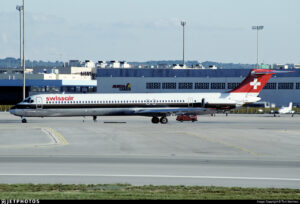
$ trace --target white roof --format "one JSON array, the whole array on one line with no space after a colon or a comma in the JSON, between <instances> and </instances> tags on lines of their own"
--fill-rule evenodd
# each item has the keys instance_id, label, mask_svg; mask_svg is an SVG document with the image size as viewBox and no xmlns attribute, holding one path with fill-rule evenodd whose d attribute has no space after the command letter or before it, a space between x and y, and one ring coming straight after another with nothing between
<instances>
[{"instance_id":1,"label":"white roof","mask_svg":"<svg viewBox=\"0 0 300 204\"><path fill-rule=\"evenodd\" d=\"M68 86L72 86L76 85L81 86L97 86L97 80L62 80L62 85Z\"/></svg>"}]
</instances>

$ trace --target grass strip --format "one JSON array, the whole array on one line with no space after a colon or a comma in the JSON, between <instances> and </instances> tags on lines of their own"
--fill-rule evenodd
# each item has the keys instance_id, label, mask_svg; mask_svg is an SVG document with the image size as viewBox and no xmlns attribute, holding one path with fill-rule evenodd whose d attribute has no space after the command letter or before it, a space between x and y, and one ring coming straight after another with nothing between
<instances>
[{"instance_id":1,"label":"grass strip","mask_svg":"<svg viewBox=\"0 0 300 204\"><path fill-rule=\"evenodd\" d=\"M88 185L74 185L52 184L17 184L13 185L5 184L0 184L0 199L4 200L17 199L28 199L53 200L57 199L61 200L68 199L82 199L87 200L91 199L112 200L125 200L152 199L169 200L196 199L229 200L233 199L262 200L300 200L300 189L289 189L267 188L242 188L236 187L232 188L222 187L180 186L154 186L150 185L146 186L134 186L126 184L110 184Z\"/></svg>"}]
</instances>

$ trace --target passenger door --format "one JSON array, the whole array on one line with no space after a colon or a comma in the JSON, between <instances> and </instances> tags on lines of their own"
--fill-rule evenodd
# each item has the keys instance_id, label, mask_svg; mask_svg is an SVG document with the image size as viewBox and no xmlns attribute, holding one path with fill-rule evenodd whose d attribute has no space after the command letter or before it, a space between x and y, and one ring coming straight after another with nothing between
<instances>
[{"instance_id":1,"label":"passenger door","mask_svg":"<svg viewBox=\"0 0 300 204\"><path fill-rule=\"evenodd\" d=\"M43 107L43 102L42 97L37 97L36 100L36 109L42 109Z\"/></svg>"}]
</instances>

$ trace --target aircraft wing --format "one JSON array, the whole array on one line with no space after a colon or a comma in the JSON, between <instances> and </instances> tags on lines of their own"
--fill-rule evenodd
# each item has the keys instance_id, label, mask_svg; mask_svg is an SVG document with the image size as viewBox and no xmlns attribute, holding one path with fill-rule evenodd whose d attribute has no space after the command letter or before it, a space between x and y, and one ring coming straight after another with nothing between
<instances>
[{"instance_id":1,"label":"aircraft wing","mask_svg":"<svg viewBox=\"0 0 300 204\"><path fill-rule=\"evenodd\" d=\"M168 116L172 114L179 115L202 115L214 113L216 112L216 109L200 108L194 108L191 107L187 108L154 108L144 109L140 109L135 112L135 115L148 116Z\"/></svg>"}]
</instances>

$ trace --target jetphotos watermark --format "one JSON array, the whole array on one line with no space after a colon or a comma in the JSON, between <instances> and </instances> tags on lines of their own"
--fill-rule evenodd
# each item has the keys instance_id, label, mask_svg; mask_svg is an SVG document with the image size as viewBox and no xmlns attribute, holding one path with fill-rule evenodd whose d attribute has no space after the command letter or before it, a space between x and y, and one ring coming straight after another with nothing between
<instances>
[{"instance_id":1,"label":"jetphotos watermark","mask_svg":"<svg viewBox=\"0 0 300 204\"><path fill-rule=\"evenodd\" d=\"M11 199L7 200L1 200L1 204L40 204L40 200L36 199L24 200L14 199Z\"/></svg>"}]
</instances>

